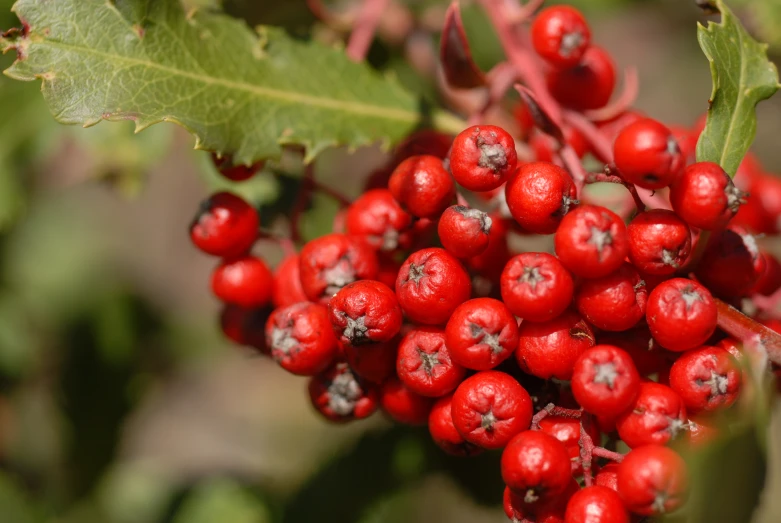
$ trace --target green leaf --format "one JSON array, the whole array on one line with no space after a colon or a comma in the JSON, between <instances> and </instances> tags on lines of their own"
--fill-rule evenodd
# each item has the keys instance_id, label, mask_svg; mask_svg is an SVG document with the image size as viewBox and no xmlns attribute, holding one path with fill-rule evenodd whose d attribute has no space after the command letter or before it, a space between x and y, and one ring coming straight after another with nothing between
<instances>
[{"instance_id":1,"label":"green leaf","mask_svg":"<svg viewBox=\"0 0 781 523\"><path fill-rule=\"evenodd\" d=\"M278 28L261 27L255 33L242 22L221 14L198 10L185 13L177 0L122 0L123 10L107 0L19 0L13 9L29 28L28 33L16 32L0 39L0 50L16 50L19 58L5 73L18 80L42 79L42 93L58 122L91 126L103 120L134 120L137 131L163 121L181 124L196 136L196 148L233 154L237 162L248 164L260 159L279 157L283 143L305 145L309 160L326 147L343 144L353 147L379 142L386 145L402 138L429 116L414 97L395 82L378 74L365 65L351 62L342 51L294 39ZM458 132L462 122L455 117L434 114L435 124ZM132 23L142 12L144 25Z\"/></svg>"},{"instance_id":2,"label":"green leaf","mask_svg":"<svg viewBox=\"0 0 781 523\"><path fill-rule=\"evenodd\" d=\"M707 26L698 25L698 42L710 63L713 85L706 126L698 142L696 154L698 161L711 161L719 164L733 177L756 134L756 121L755 108L757 104L773 95L779 87L777 68L767 57L767 45L758 42L752 38L722 0L713 0L711 4L721 12L721 23L709 22Z\"/></svg>"}]
</instances>

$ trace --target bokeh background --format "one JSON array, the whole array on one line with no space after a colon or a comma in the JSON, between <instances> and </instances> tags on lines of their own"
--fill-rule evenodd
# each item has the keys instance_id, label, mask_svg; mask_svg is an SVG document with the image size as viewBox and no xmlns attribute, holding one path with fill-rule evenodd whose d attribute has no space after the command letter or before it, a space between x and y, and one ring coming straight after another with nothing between
<instances>
[{"instance_id":1,"label":"bokeh background","mask_svg":"<svg viewBox=\"0 0 781 523\"><path fill-rule=\"evenodd\" d=\"M502 487L495 453L471 460L446 459L428 440L425 430L395 428L381 415L346 426L326 425L309 406L304 380L285 374L270 361L237 348L222 337L217 320L220 307L207 288L214 261L198 253L190 244L186 230L201 198L229 184L217 178L206 153L193 151L191 137L173 125L158 125L134 136L131 124L104 123L89 129L60 126L48 113L36 83L22 84L0 77L0 523L134 523L399 522L498 523L505 520L500 507ZM638 65L641 85L637 107L668 123L690 125L706 110L711 87L708 65L696 42L696 22L703 18L692 0L577 0L592 22L596 41L612 51L619 66ZM435 50L446 1L406 0L420 19L411 42L403 46L390 35L374 44L369 58L374 66L391 71L423 97L437 98L433 76L417 75L414 67L427 71L427 51ZM293 32L332 41L339 36L318 23L302 1L225 0L225 10L250 22L283 25ZM286 176L265 172L249 183L230 187L260 204L267 226L284 228L283 214L294 196L302 166L292 157L277 166ZM385 161L384 153L370 148L352 154L339 150L326 152L317 162L318 177L356 195L362 179ZM736 0L732 4L755 35L772 41L771 55L781 57L781 2L777 0ZM769 171L781 171L781 98L762 103L755 151ZM466 26L478 61L486 68L501 59L501 52L480 12L464 2ZM767 487L754 521L781 521L781 464L777 447L771 444ZM337 207L326 197L317 197L304 218L305 237L326 232ZM0 0L0 29L18 25L7 0ZM259 250L273 263L281 256L275 246L262 243ZM774 416L769 442L781 438L781 416ZM217 1L189 0L186 4L215 6ZM3 69L14 59L6 55L0 61ZM338 12L349 2L331 3Z\"/></svg>"}]
</instances>

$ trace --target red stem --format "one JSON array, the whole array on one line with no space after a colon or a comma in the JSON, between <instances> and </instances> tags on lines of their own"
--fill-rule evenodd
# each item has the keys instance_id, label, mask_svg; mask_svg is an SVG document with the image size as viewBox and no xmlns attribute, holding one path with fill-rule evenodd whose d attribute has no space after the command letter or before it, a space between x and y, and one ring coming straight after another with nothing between
<instances>
[{"instance_id":1,"label":"red stem","mask_svg":"<svg viewBox=\"0 0 781 523\"><path fill-rule=\"evenodd\" d=\"M576 130L580 132L587 141L598 157L605 160L609 164L613 164L613 150L612 145L609 141L589 119L577 112L567 110L563 112L563 118L566 123Z\"/></svg>"},{"instance_id":2,"label":"red stem","mask_svg":"<svg viewBox=\"0 0 781 523\"><path fill-rule=\"evenodd\" d=\"M624 459L624 455L617 452L612 451L602 447L594 447L592 451L592 455L595 456L605 458L615 462L620 463Z\"/></svg>"},{"instance_id":3,"label":"red stem","mask_svg":"<svg viewBox=\"0 0 781 523\"><path fill-rule=\"evenodd\" d=\"M297 243L301 241L300 219L306 207L308 201L315 186L314 173L314 166L310 164L305 167L304 176L295 202L291 211L291 232L290 236L292 241Z\"/></svg>"},{"instance_id":4,"label":"red stem","mask_svg":"<svg viewBox=\"0 0 781 523\"><path fill-rule=\"evenodd\" d=\"M718 313L718 326L724 331L745 344L752 344L757 346L765 352L770 361L781 366L781 336L773 330L755 321L721 300L714 298Z\"/></svg>"},{"instance_id":5,"label":"red stem","mask_svg":"<svg viewBox=\"0 0 781 523\"><path fill-rule=\"evenodd\" d=\"M578 409L569 409L557 406L552 403L550 403L532 417L531 428L533 430L539 430L539 422L551 415L565 417L573 419L580 419L583 414L583 411Z\"/></svg>"},{"instance_id":6,"label":"red stem","mask_svg":"<svg viewBox=\"0 0 781 523\"><path fill-rule=\"evenodd\" d=\"M626 187L632 197L633 200L638 213L644 211L646 207L645 203L643 202L638 193L637 189L634 185L627 182L621 177L616 175L611 175L604 173L588 173L586 179L586 183L599 183L599 182L620 184Z\"/></svg>"},{"instance_id":7,"label":"red stem","mask_svg":"<svg viewBox=\"0 0 781 523\"><path fill-rule=\"evenodd\" d=\"M579 198L581 197L583 187L587 180L588 174L583 166L579 157L572 147L568 143L563 143L558 154L562 162L570 173L576 186L576 192Z\"/></svg>"},{"instance_id":8,"label":"red stem","mask_svg":"<svg viewBox=\"0 0 781 523\"><path fill-rule=\"evenodd\" d=\"M382 15L391 0L364 0L357 18L353 31L350 36L346 50L347 55L352 61L360 62L364 60L370 47Z\"/></svg>"}]
</instances>

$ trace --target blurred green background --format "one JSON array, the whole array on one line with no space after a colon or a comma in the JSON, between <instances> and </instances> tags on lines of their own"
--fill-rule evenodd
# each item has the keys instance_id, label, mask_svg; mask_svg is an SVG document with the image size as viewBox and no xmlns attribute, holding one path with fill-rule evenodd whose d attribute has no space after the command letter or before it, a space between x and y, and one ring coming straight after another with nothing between
<instances>
[{"instance_id":1,"label":"blurred green background","mask_svg":"<svg viewBox=\"0 0 781 523\"><path fill-rule=\"evenodd\" d=\"M287 375L266 359L254 357L224 341L217 324L219 305L209 294L208 281L214 261L198 253L190 244L186 230L200 200L215 188L226 186L211 168L207 153L192 151L192 139L179 128L163 124L133 136L131 125L104 123L88 130L57 125L46 109L36 84L20 84L3 77L0 81L0 523L104 523L427 522L472 523L505 521L499 505L502 489L496 453L469 460L446 459L429 441L425 430L395 428L380 416L346 426L327 425L310 409L303 379ZM596 41L611 50L620 66L638 65L642 87L637 107L669 123L689 125L706 109L711 82L707 64L696 43L695 23L702 16L692 0L578 0L592 22ZM224 9L253 23L280 24L297 33L308 34L315 21L302 1L225 0ZM301 166L292 161L279 165L288 175L278 178L269 170L248 184L233 187L261 205L267 226L290 205ZM332 150L318 159L318 176L336 181L354 195L360 190L360 180L384 161L380 151L364 150L352 155ZM781 168L781 97L762 104L755 151L771 172ZM435 98L433 82L414 76L399 45L378 41L370 52L373 65L395 72L409 88ZM772 52L779 57L779 0L734 2L750 29L761 38L776 39ZM478 61L486 67L500 59L499 50L478 10L468 6L467 27ZM756 521L780 521L781 485L778 445L771 445L768 485ZM425 22L414 36L425 46L436 45L437 37L424 29L440 20L446 1L407 0ZM304 224L307 237L326 231L336 210L334 201L316 198ZM0 0L0 29L18 25L7 0ZM281 255L272 244L260 249L272 263ZM781 435L776 415L769 441ZM189 0L188 4L214 6L218 2ZM14 57L4 56L3 69Z\"/></svg>"}]
</instances>

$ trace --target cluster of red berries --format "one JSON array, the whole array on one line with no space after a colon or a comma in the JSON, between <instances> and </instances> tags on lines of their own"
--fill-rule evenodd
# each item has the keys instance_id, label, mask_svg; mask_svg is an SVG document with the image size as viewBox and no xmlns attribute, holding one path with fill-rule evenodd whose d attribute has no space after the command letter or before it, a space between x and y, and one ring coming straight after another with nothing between
<instances>
[{"instance_id":1,"label":"cluster of red berries","mask_svg":"<svg viewBox=\"0 0 781 523\"><path fill-rule=\"evenodd\" d=\"M463 456L502 448L501 472L506 485L504 508L512 521L623 522L677 510L686 499L687 473L684 462L667 444L683 437L696 444L714 437L713 413L730 408L749 384L743 372L741 343L717 330L717 300L774 294L781 285L781 265L770 254L760 251L749 231L778 233L781 202L780 184L746 161L743 177L749 188L773 185L775 192L749 199L718 164L693 161L693 146L701 129L673 129L628 109L607 121L593 123L594 132L613 145L608 158L573 127L563 126L564 143L582 155L593 153L624 185L657 191L655 200L668 208L641 209L630 219L591 201L559 158L557 141L536 128L523 130L537 158L520 161L514 138L502 128L485 124L466 129L453 140L435 133L417 134L399 149L388 168L373 175L364 193L340 214L342 229L311 241L281 262L274 273L250 250L260 233L257 210L239 197L226 192L213 195L203 205L190 230L192 240L203 252L223 258L211 277L214 294L225 303L221 325L231 340L254 347L293 374L309 377L311 403L326 418L339 423L366 417L380 408L401 424L428 424L432 438L446 453ZM615 73L609 54L591 44L590 28L577 9L559 6L541 11L530 28L535 51L547 63L548 87L553 98L568 110L585 111L606 106L614 89ZM553 235L553 252L513 252L513 238ZM224 169L232 179L245 179L253 170ZM620 439L631 451L621 456L610 446Z\"/></svg>"}]
</instances>

